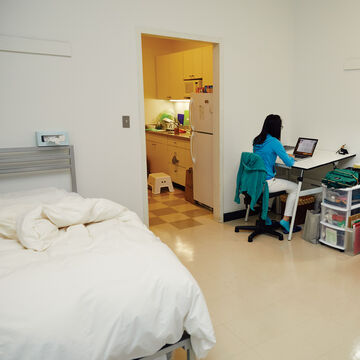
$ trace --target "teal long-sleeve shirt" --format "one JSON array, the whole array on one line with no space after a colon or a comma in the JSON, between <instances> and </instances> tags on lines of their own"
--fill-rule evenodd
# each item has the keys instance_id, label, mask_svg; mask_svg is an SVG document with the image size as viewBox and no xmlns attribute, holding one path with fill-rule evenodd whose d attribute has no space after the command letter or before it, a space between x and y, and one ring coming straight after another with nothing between
<instances>
[{"instance_id":1,"label":"teal long-sleeve shirt","mask_svg":"<svg viewBox=\"0 0 360 360\"><path fill-rule=\"evenodd\" d=\"M269 194L268 185L266 181L266 170L263 161L259 155L251 153L246 152L242 153L239 169L237 175L236 190L234 201L239 204L240 202L240 193L246 192L251 198L250 207L252 211L260 196L263 194L262 209L261 216L264 221L267 217Z\"/></svg>"},{"instance_id":2,"label":"teal long-sleeve shirt","mask_svg":"<svg viewBox=\"0 0 360 360\"><path fill-rule=\"evenodd\" d=\"M286 166L291 167L295 163L294 159L289 156L286 152L283 146L280 141L276 138L268 134L265 140L262 144L258 144L253 146L253 152L258 155L263 159L266 170L266 180L274 178L276 173L275 168L275 164L277 156L279 156Z\"/></svg>"}]
</instances>

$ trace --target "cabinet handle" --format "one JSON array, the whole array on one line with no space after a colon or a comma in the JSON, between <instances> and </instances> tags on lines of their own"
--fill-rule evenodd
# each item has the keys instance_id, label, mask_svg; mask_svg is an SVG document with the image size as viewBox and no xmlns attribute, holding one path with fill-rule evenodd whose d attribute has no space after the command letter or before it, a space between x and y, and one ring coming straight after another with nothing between
<instances>
[{"instance_id":1,"label":"cabinet handle","mask_svg":"<svg viewBox=\"0 0 360 360\"><path fill-rule=\"evenodd\" d=\"M172 162L175 166L178 162L179 164L179 161L176 157L176 155L174 155L172 159Z\"/></svg>"}]
</instances>

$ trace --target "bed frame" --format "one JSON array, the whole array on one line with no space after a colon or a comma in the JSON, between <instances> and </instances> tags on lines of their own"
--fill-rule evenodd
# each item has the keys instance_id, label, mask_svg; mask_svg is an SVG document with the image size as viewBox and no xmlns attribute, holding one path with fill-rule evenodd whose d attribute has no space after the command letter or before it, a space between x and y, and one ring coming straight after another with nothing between
<instances>
[{"instance_id":1,"label":"bed frame","mask_svg":"<svg viewBox=\"0 0 360 360\"><path fill-rule=\"evenodd\" d=\"M68 146L36 147L3 148L0 149L0 175L7 175L19 173L31 173L64 170L69 170L71 175L71 183L73 192L77 191L75 168L74 149L72 145Z\"/></svg>"},{"instance_id":2,"label":"bed frame","mask_svg":"<svg viewBox=\"0 0 360 360\"><path fill-rule=\"evenodd\" d=\"M187 360L196 360L194 352L191 346L190 335L187 333L185 331L182 337L177 343L170 345L166 345L156 353L153 355L136 359L134 360L154 360L158 358L163 355L166 355L168 360L172 359L171 358L171 355L173 351L179 348L183 348L186 352L187 356Z\"/></svg>"},{"instance_id":3,"label":"bed frame","mask_svg":"<svg viewBox=\"0 0 360 360\"><path fill-rule=\"evenodd\" d=\"M73 145L67 146L39 147L0 148L0 175L5 175L31 173L65 170L70 170L72 191L76 193L77 189L75 168L74 149ZM177 343L170 345L166 345L156 353L150 356L140 358L134 360L154 360L161 356L166 355L169 360L173 351L179 348L183 348L187 354L187 360L196 360L194 352L191 345L190 335L184 332L183 336Z\"/></svg>"}]
</instances>

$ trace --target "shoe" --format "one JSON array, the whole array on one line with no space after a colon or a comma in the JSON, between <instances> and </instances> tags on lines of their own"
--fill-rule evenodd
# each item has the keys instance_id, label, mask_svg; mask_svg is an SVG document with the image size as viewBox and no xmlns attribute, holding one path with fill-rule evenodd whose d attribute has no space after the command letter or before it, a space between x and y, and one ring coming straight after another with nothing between
<instances>
[{"instance_id":1,"label":"shoe","mask_svg":"<svg viewBox=\"0 0 360 360\"><path fill-rule=\"evenodd\" d=\"M284 234L289 234L290 224L290 222L289 221L281 220L280 223L282 230ZM293 229L293 233L295 233L301 231L301 227L296 225L295 225Z\"/></svg>"},{"instance_id":2,"label":"shoe","mask_svg":"<svg viewBox=\"0 0 360 360\"><path fill-rule=\"evenodd\" d=\"M295 233L301 231L302 228L300 227L301 226L295 225L293 229L293 232L291 233ZM287 230L283 227L282 228L282 232L285 234L289 234L289 231Z\"/></svg>"}]
</instances>

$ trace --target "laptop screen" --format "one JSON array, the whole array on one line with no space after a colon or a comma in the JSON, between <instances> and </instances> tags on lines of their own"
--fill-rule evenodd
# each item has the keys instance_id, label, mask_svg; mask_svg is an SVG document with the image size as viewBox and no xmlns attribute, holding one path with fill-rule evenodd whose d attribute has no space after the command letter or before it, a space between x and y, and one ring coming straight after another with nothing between
<instances>
[{"instance_id":1,"label":"laptop screen","mask_svg":"<svg viewBox=\"0 0 360 360\"><path fill-rule=\"evenodd\" d=\"M318 141L318 139L304 138L300 137L297 142L296 146L294 150L294 155L308 156L312 156L313 154Z\"/></svg>"}]
</instances>

